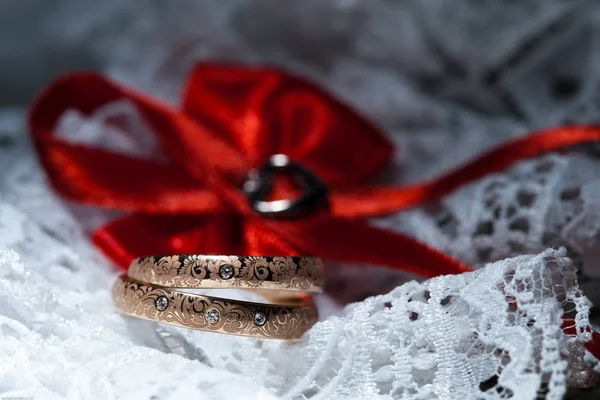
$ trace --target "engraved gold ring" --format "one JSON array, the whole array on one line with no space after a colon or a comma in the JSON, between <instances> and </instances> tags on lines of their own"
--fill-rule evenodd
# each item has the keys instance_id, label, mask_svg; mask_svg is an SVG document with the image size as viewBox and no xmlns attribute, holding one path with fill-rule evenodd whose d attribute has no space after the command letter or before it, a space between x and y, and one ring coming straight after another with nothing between
<instances>
[{"instance_id":1,"label":"engraved gold ring","mask_svg":"<svg viewBox=\"0 0 600 400\"><path fill-rule=\"evenodd\" d=\"M112 288L113 303L118 310L131 316L194 329L260 338L299 339L318 319L317 311L309 296L321 292L324 284L323 263L318 257L262 257L199 255L170 255L137 258L131 263L127 274L119 277ZM190 293L178 289L213 289L238 288L258 292L272 303L257 303Z\"/></svg>"}]
</instances>

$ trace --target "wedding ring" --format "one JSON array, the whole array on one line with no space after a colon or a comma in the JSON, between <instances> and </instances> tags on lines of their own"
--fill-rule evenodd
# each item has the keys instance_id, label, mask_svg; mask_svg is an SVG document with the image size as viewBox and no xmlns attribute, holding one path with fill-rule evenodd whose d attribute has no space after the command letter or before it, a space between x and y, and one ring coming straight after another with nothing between
<instances>
[{"instance_id":1,"label":"wedding ring","mask_svg":"<svg viewBox=\"0 0 600 400\"><path fill-rule=\"evenodd\" d=\"M310 294L320 293L324 284L323 264L320 258L312 257L269 257L202 255L192 254L142 257L134 260L129 267L128 276L133 279L159 285L180 288L240 288L295 291Z\"/></svg>"},{"instance_id":2,"label":"wedding ring","mask_svg":"<svg viewBox=\"0 0 600 400\"><path fill-rule=\"evenodd\" d=\"M166 256L152 256L135 259L131 264L127 275L120 276L114 284L112 294L114 306L123 313L140 318L200 330L261 338L269 338L293 340L298 339L318 320L318 313L308 295L321 292L324 283L322 260L310 257L257 257L202 255L170 255ZM185 292L179 288L198 289L212 289L237 288L271 294L272 304L250 302Z\"/></svg>"}]
</instances>

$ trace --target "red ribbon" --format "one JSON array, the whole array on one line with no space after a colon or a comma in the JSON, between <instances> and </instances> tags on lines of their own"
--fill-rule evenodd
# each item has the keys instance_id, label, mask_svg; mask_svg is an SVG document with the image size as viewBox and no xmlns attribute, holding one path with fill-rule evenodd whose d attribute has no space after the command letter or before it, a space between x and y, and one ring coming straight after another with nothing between
<instances>
[{"instance_id":1,"label":"red ribbon","mask_svg":"<svg viewBox=\"0 0 600 400\"><path fill-rule=\"evenodd\" d=\"M275 69L242 67L210 63L195 68L187 85L181 111L150 96L92 73L71 74L57 80L42 92L30 110L29 123L37 149L53 186L63 195L88 204L127 211L132 213L97 230L93 236L95 243L124 268L133 257L147 254L191 252L245 254L311 254L343 261L384 265L428 276L462 272L470 269L459 262L408 237L370 226L364 219L398 211L442 197L460 186L492 172L501 170L519 160L566 146L600 139L599 127L563 127L547 130L509 143L448 174L431 181L404 187L369 186L363 182L388 164L394 148L376 128L366 120L310 82ZM292 221L259 218L249 207L240 187L249 170L264 163L269 155L283 153L311 170L330 186L330 210ZM87 115L107 104L124 98L135 104L170 159L168 164L127 156L64 141L52 134L57 121L65 111L74 108ZM277 185L277 196L286 198L295 194L290 184Z\"/></svg>"},{"instance_id":2,"label":"red ribbon","mask_svg":"<svg viewBox=\"0 0 600 400\"><path fill-rule=\"evenodd\" d=\"M373 227L364 219L398 211L437 199L474 180L505 168L518 161L566 146L600 140L600 128L595 126L568 126L544 130L510 142L437 179L403 187L372 186L364 182L389 163L394 148L375 127L355 112L310 82L275 69L243 67L207 62L195 68L186 87L181 110L148 95L93 73L70 74L55 81L40 94L30 110L29 123L35 144L52 185L61 194L77 201L130 213L93 232L93 240L108 256L125 268L134 257L150 254L188 253L268 255L308 254L347 262L383 265L428 276L469 271L469 267L407 236ZM263 219L253 212L240 188L249 170L263 164L271 154L284 153L320 177L330 188L329 209L295 220ZM170 161L165 163L128 156L62 140L54 135L55 125L66 110L74 109L88 115L107 104L124 99L132 102L150 127ZM296 193L292 185L285 180L276 186L276 197L287 198Z\"/></svg>"}]
</instances>

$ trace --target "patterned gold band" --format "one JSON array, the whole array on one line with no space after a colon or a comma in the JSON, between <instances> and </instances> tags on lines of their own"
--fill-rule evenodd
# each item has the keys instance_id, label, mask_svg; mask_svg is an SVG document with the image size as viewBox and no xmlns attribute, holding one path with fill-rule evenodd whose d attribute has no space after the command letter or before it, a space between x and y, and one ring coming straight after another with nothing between
<instances>
[{"instance_id":1,"label":"patterned gold band","mask_svg":"<svg viewBox=\"0 0 600 400\"><path fill-rule=\"evenodd\" d=\"M128 271L128 276L133 279L158 285L179 288L224 288L228 287L277 290L304 292L309 294L320 293L324 284L323 263L319 258L311 257L259 257L204 255L168 255L166 256L152 256L135 259L131 264Z\"/></svg>"},{"instance_id":2,"label":"patterned gold band","mask_svg":"<svg viewBox=\"0 0 600 400\"><path fill-rule=\"evenodd\" d=\"M286 306L255 303L211 297L183 292L134 280L123 275L114 283L112 296L115 307L122 312L136 317L189 328L224 333L261 338L290 339L299 339L318 319L317 311L310 301L301 306Z\"/></svg>"}]
</instances>

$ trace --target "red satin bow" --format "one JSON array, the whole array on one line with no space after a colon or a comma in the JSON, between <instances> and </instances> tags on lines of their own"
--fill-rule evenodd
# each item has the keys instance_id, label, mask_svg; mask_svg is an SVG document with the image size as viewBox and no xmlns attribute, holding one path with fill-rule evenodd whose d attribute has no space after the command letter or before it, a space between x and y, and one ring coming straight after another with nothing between
<instances>
[{"instance_id":1,"label":"red satin bow","mask_svg":"<svg viewBox=\"0 0 600 400\"><path fill-rule=\"evenodd\" d=\"M523 159L563 146L600 139L598 127L565 127L553 129L511 142L456 170L435 180L406 187L379 187L367 185L363 182L388 163L394 148L373 125L310 82L275 69L242 67L210 63L195 68L187 85L181 111L157 99L93 73L72 74L59 79L45 89L31 108L29 123L37 149L51 182L58 192L77 201L132 213L97 230L92 240L124 268L136 256L159 253L308 254L349 262L384 265L429 276L467 271L467 266L406 236L370 226L363 218L382 215L439 198L464 184ZM250 169L259 166L271 155L282 152L311 170L331 187L329 211L291 221L259 218L249 207L240 186ZM103 105L123 99L133 102L150 127L170 160L168 164L128 156L67 142L56 137L53 131L59 117L71 108L88 115ZM277 195L283 198L294 194L290 185L278 185Z\"/></svg>"},{"instance_id":2,"label":"red satin bow","mask_svg":"<svg viewBox=\"0 0 600 400\"><path fill-rule=\"evenodd\" d=\"M63 195L88 204L131 212L94 232L93 241L121 266L126 267L133 257L150 254L188 253L269 255L309 254L348 262L384 265L428 276L468 271L469 267L408 237L371 226L363 219L398 211L442 197L460 186L510 165L519 160L570 145L600 140L600 128L594 126L562 127L547 130L507 143L472 162L434 180L404 187L380 187L366 185L365 181L389 162L393 147L376 128L356 113L308 81L271 68L252 68L210 63L195 67L186 88L182 109L177 109L150 96L92 73L71 74L56 81L43 91L30 110L29 125L42 162L55 189ZM249 170L262 164L271 154L283 153L311 170L330 186L329 209L301 219L279 220L261 218L251 210L240 187ZM66 110L76 109L87 115L106 104L122 99L130 100L148 123L170 161L166 164L66 142L52 134L57 121ZM292 196L296 191L284 181L276 190L278 197ZM596 333L593 342L597 353L599 340Z\"/></svg>"}]
</instances>

